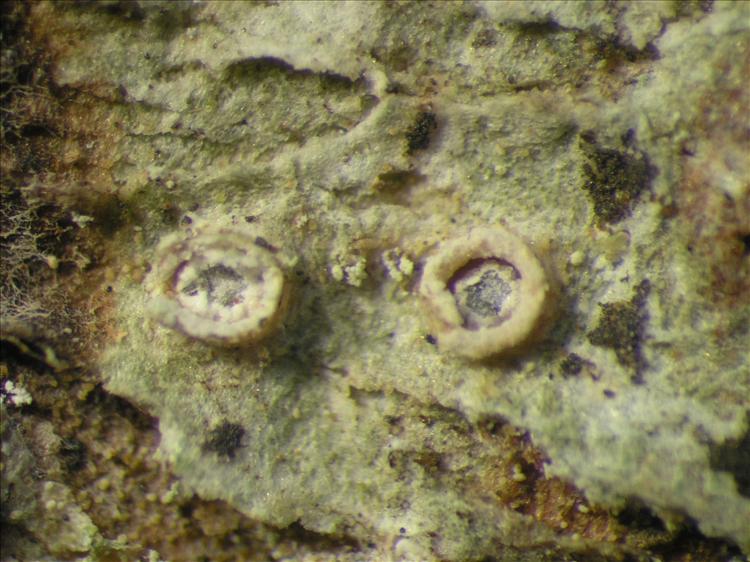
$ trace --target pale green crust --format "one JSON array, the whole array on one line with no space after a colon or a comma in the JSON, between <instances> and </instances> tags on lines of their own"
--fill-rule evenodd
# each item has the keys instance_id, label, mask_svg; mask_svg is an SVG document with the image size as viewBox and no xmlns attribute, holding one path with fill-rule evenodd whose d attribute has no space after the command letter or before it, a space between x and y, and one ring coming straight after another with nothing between
<instances>
[{"instance_id":1,"label":"pale green crust","mask_svg":"<svg viewBox=\"0 0 750 562\"><path fill-rule=\"evenodd\" d=\"M663 524L654 545L689 528L750 552L750 493L739 463L750 427L748 207L747 68L750 57L750 3L656 2L489 2L309 2L141 2L137 21L104 8L88 10L64 3L33 4L57 26L50 37L56 85L85 92L95 126L111 135L90 149L107 153L101 186L127 210L114 264L112 339L96 363L107 391L126 398L159 422L159 455L191 495L223 500L255 520L358 541L372 560L553 560L593 552L604 557L651 556L647 548L595 533L597 525L574 525L579 514L640 505ZM263 313L239 327L197 320L175 306L170 281L177 259L191 259L189 221L243 231L247 224L291 259L287 261L257 245L256 262L281 271L295 304L287 307L276 273ZM500 254L524 273L516 318L479 339L466 339L444 283L466 258ZM558 479L581 495L557 497L561 511L545 519L528 496L502 502L503 492L526 478L529 488ZM507 452L485 428L489 421L518 430L517 442L533 443L540 460L499 475L497 459ZM243 429L243 440L231 458L203 445L224 422ZM614 338L600 336L610 326L639 357L635 374ZM500 224L517 235L491 234L484 228ZM247 255L226 247L233 265ZM503 354L523 344L525 353L508 359ZM545 307L559 311L554 321L539 313ZM543 341L532 337L541 326L548 329ZM495 354L499 361L468 361Z\"/></svg>"}]
</instances>

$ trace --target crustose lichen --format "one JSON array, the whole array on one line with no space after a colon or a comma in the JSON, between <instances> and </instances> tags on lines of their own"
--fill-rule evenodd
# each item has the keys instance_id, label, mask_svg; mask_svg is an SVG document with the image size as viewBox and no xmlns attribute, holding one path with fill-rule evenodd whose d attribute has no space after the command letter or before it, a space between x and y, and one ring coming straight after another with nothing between
<instances>
[{"instance_id":1,"label":"crustose lichen","mask_svg":"<svg viewBox=\"0 0 750 562\"><path fill-rule=\"evenodd\" d=\"M420 293L433 331L436 335L440 347L470 358L481 358L515 350L541 331L551 290L541 263L522 240L501 226L475 229L444 243L427 259L420 285Z\"/></svg>"},{"instance_id":2,"label":"crustose lichen","mask_svg":"<svg viewBox=\"0 0 750 562\"><path fill-rule=\"evenodd\" d=\"M277 325L282 316L285 302L285 278L273 247L241 232L227 229L207 230L198 229L193 235L186 238L171 236L162 242L158 251L159 258L150 283L154 296L151 308L152 315L161 324L203 341L221 345L234 345L255 341L265 336Z\"/></svg>"}]
</instances>

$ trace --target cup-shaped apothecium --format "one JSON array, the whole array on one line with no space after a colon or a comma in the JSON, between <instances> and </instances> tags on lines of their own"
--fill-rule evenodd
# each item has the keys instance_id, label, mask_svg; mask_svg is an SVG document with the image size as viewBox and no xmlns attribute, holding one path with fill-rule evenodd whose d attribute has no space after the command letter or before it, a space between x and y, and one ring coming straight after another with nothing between
<instances>
[{"instance_id":1,"label":"cup-shaped apothecium","mask_svg":"<svg viewBox=\"0 0 750 562\"><path fill-rule=\"evenodd\" d=\"M256 341L264 337L277 326L283 313L285 298L285 280L281 265L277 259L272 248L265 240L229 229L199 230L187 237L176 235L167 237L157 249L157 260L149 282L153 295L150 312L159 323L184 334L213 344L230 346Z\"/></svg>"},{"instance_id":2,"label":"cup-shaped apothecium","mask_svg":"<svg viewBox=\"0 0 750 562\"><path fill-rule=\"evenodd\" d=\"M471 358L483 358L516 350L540 332L540 322L544 321L550 287L542 265L530 249L520 238L501 226L476 228L458 237L442 243L426 261L419 289L422 302L426 310L431 329L435 332L440 348Z\"/></svg>"}]
</instances>

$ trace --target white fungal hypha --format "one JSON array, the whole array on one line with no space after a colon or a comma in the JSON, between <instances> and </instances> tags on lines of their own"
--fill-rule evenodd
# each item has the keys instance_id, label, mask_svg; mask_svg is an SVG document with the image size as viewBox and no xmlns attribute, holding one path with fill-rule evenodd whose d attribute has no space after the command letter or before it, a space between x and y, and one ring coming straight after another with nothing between
<instances>
[{"instance_id":1,"label":"white fungal hypha","mask_svg":"<svg viewBox=\"0 0 750 562\"><path fill-rule=\"evenodd\" d=\"M456 272L449 284L450 291L454 296L458 310L464 322L464 327L472 330L499 325L511 316L518 302L520 276L517 270L507 262L497 259L479 259L471 262Z\"/></svg>"}]
</instances>

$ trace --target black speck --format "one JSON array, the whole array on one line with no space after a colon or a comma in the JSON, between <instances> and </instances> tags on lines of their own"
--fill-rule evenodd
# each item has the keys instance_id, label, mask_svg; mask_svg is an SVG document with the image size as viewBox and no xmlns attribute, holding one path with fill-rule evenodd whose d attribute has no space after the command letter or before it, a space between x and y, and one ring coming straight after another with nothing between
<instances>
[{"instance_id":1,"label":"black speck","mask_svg":"<svg viewBox=\"0 0 750 562\"><path fill-rule=\"evenodd\" d=\"M478 420L477 425L480 431L490 437L498 437L502 435L503 431L508 425L508 420L498 415L489 415Z\"/></svg>"},{"instance_id":2,"label":"black speck","mask_svg":"<svg viewBox=\"0 0 750 562\"><path fill-rule=\"evenodd\" d=\"M646 530L650 530L658 532L662 532L666 530L663 521L650 510L636 501L631 501L617 516L618 522L632 529Z\"/></svg>"},{"instance_id":3,"label":"black speck","mask_svg":"<svg viewBox=\"0 0 750 562\"><path fill-rule=\"evenodd\" d=\"M554 21L549 20L545 21L532 21L518 22L517 27L521 32L527 35L539 37L544 37L544 36L561 32L562 26Z\"/></svg>"},{"instance_id":4,"label":"black speck","mask_svg":"<svg viewBox=\"0 0 750 562\"><path fill-rule=\"evenodd\" d=\"M277 252L277 248L272 245L266 240L259 236L255 238L254 243L258 246L273 253Z\"/></svg>"},{"instance_id":5,"label":"black speck","mask_svg":"<svg viewBox=\"0 0 750 562\"><path fill-rule=\"evenodd\" d=\"M192 518L193 513L195 508L194 502L189 502L183 504L178 507L178 511L181 517L188 519Z\"/></svg>"},{"instance_id":6,"label":"black speck","mask_svg":"<svg viewBox=\"0 0 750 562\"><path fill-rule=\"evenodd\" d=\"M627 145L626 152L598 145L594 132L586 131L580 135L580 147L587 161L583 166L583 170L585 178L583 186L593 204L598 226L616 223L628 217L643 191L650 188L651 183L656 174L656 170L651 164L646 154L635 149L635 139L631 130L624 134L622 140Z\"/></svg>"},{"instance_id":7,"label":"black speck","mask_svg":"<svg viewBox=\"0 0 750 562\"><path fill-rule=\"evenodd\" d=\"M483 29L477 33L472 43L472 47L477 48L485 48L495 46L496 42L496 32L492 29Z\"/></svg>"},{"instance_id":8,"label":"black speck","mask_svg":"<svg viewBox=\"0 0 750 562\"><path fill-rule=\"evenodd\" d=\"M310 281L310 277L302 270L298 270L300 269L294 271L294 273L299 280L300 284L307 285Z\"/></svg>"},{"instance_id":9,"label":"black speck","mask_svg":"<svg viewBox=\"0 0 750 562\"><path fill-rule=\"evenodd\" d=\"M616 395L617 394L613 391L609 389L605 389L603 392L604 395L608 398L614 398Z\"/></svg>"},{"instance_id":10,"label":"black speck","mask_svg":"<svg viewBox=\"0 0 750 562\"><path fill-rule=\"evenodd\" d=\"M386 87L386 93L393 94L401 94L405 93L405 89L403 85L397 82L389 82Z\"/></svg>"},{"instance_id":11,"label":"black speck","mask_svg":"<svg viewBox=\"0 0 750 562\"><path fill-rule=\"evenodd\" d=\"M406 533L406 529L402 527L402 528L399 529L400 534L404 534Z\"/></svg>"},{"instance_id":12,"label":"black speck","mask_svg":"<svg viewBox=\"0 0 750 562\"><path fill-rule=\"evenodd\" d=\"M396 425L400 424L402 420L402 416L385 416L385 418L386 422L390 425Z\"/></svg>"},{"instance_id":13,"label":"black speck","mask_svg":"<svg viewBox=\"0 0 750 562\"><path fill-rule=\"evenodd\" d=\"M59 451L63 466L70 472L76 472L80 470L85 466L87 457L87 450L85 445L78 439L71 437L62 439Z\"/></svg>"},{"instance_id":14,"label":"black speck","mask_svg":"<svg viewBox=\"0 0 750 562\"><path fill-rule=\"evenodd\" d=\"M414 124L406 136L408 143L408 154L412 154L418 150L426 149L430 143L431 132L437 128L437 119L434 113L427 111L423 111L418 114Z\"/></svg>"},{"instance_id":15,"label":"black speck","mask_svg":"<svg viewBox=\"0 0 750 562\"><path fill-rule=\"evenodd\" d=\"M162 219L165 224L171 224L169 225L177 224L180 219L181 212L177 207L170 204L166 204L161 210L162 214Z\"/></svg>"},{"instance_id":16,"label":"black speck","mask_svg":"<svg viewBox=\"0 0 750 562\"><path fill-rule=\"evenodd\" d=\"M418 416L418 418L421 423L428 427L432 427L434 425L435 421L434 419L427 415L422 414Z\"/></svg>"},{"instance_id":17,"label":"black speck","mask_svg":"<svg viewBox=\"0 0 750 562\"><path fill-rule=\"evenodd\" d=\"M747 256L750 255L750 233L740 236L740 240L743 246L743 256Z\"/></svg>"},{"instance_id":18,"label":"black speck","mask_svg":"<svg viewBox=\"0 0 750 562\"><path fill-rule=\"evenodd\" d=\"M631 128L621 135L621 141L626 147L635 145L635 130Z\"/></svg>"},{"instance_id":19,"label":"black speck","mask_svg":"<svg viewBox=\"0 0 750 562\"><path fill-rule=\"evenodd\" d=\"M257 217L253 215L248 215L244 217L244 220L248 223L252 223L256 221L257 219Z\"/></svg>"},{"instance_id":20,"label":"black speck","mask_svg":"<svg viewBox=\"0 0 750 562\"><path fill-rule=\"evenodd\" d=\"M146 13L144 9L135 3L129 3L102 3L101 8L104 12L112 16L121 17L127 20L138 22L142 21L146 19Z\"/></svg>"},{"instance_id":21,"label":"black speck","mask_svg":"<svg viewBox=\"0 0 750 562\"><path fill-rule=\"evenodd\" d=\"M727 440L720 444L715 444L710 447L710 465L713 470L721 471L730 473L734 479L739 493L745 497L750 498L750 428L740 438ZM748 422L750 426L750 414L747 414Z\"/></svg>"},{"instance_id":22,"label":"black speck","mask_svg":"<svg viewBox=\"0 0 750 562\"><path fill-rule=\"evenodd\" d=\"M394 171L380 173L377 178L374 187L381 193L385 195L393 195L412 187L426 178L415 171L405 170L392 170Z\"/></svg>"},{"instance_id":23,"label":"black speck","mask_svg":"<svg viewBox=\"0 0 750 562\"><path fill-rule=\"evenodd\" d=\"M221 425L209 432L209 436L203 445L203 450L217 453L220 456L224 456L233 460L237 449L242 446L242 441L245 431L242 426L224 421Z\"/></svg>"},{"instance_id":24,"label":"black speck","mask_svg":"<svg viewBox=\"0 0 750 562\"><path fill-rule=\"evenodd\" d=\"M412 458L413 461L424 469L426 473L434 476L445 469L444 462L442 456L437 452L429 450L423 450L415 453Z\"/></svg>"},{"instance_id":25,"label":"black speck","mask_svg":"<svg viewBox=\"0 0 750 562\"><path fill-rule=\"evenodd\" d=\"M641 375L645 362L642 356L641 348L647 316L643 310L646 298L650 290L650 282L644 279L636 289L633 298L629 301L622 301L600 304L602 311L597 327L587 335L592 345L607 347L613 349L619 364L633 371L632 381L637 384L642 382Z\"/></svg>"},{"instance_id":26,"label":"black speck","mask_svg":"<svg viewBox=\"0 0 750 562\"><path fill-rule=\"evenodd\" d=\"M683 146L681 149L680 153L685 156L691 156L689 157L695 156L695 150L692 148L688 146Z\"/></svg>"},{"instance_id":27,"label":"black speck","mask_svg":"<svg viewBox=\"0 0 750 562\"><path fill-rule=\"evenodd\" d=\"M397 451L391 451L388 455L388 463L389 467L395 469L399 466L400 462L401 461L400 456Z\"/></svg>"},{"instance_id":28,"label":"black speck","mask_svg":"<svg viewBox=\"0 0 750 562\"><path fill-rule=\"evenodd\" d=\"M563 377L568 377L577 376L582 370L585 360L575 353L571 353L561 362L560 366Z\"/></svg>"},{"instance_id":29,"label":"black speck","mask_svg":"<svg viewBox=\"0 0 750 562\"><path fill-rule=\"evenodd\" d=\"M437 339L431 334L427 334L425 337L425 341L428 343L432 345L436 345L437 343Z\"/></svg>"}]
</instances>

